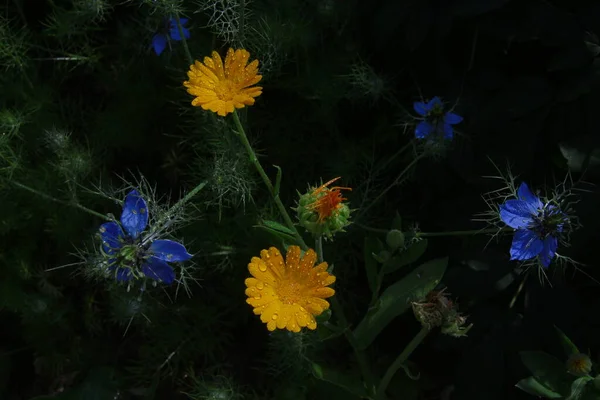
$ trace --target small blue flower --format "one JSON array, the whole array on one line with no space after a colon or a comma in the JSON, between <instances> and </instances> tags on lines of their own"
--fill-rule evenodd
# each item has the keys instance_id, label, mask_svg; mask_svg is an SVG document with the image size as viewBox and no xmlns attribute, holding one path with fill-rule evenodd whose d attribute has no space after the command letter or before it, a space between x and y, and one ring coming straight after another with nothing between
<instances>
[{"instance_id":1,"label":"small blue flower","mask_svg":"<svg viewBox=\"0 0 600 400\"><path fill-rule=\"evenodd\" d=\"M156 33L152 39L152 46L156 54L159 55L163 52L167 45L169 39L177 41L181 41L182 39L177 25L177 21L175 18L171 18L165 21L165 33ZM180 22L182 27L183 34L186 39L190 39L190 32L185 26L189 20L186 18L180 18Z\"/></svg>"},{"instance_id":2,"label":"small blue flower","mask_svg":"<svg viewBox=\"0 0 600 400\"><path fill-rule=\"evenodd\" d=\"M148 222L148 214L146 202L135 189L126 195L120 220L120 224L114 221L102 224L99 230L102 241L102 250L108 258L109 270L115 273L117 281L128 281L134 278L138 279L145 276L154 280L170 284L175 280L175 274L173 268L166 262L173 262L186 261L192 257L182 244L169 240L160 240L144 241L141 236L142 232L146 229Z\"/></svg>"},{"instance_id":3,"label":"small blue flower","mask_svg":"<svg viewBox=\"0 0 600 400\"><path fill-rule=\"evenodd\" d=\"M453 137L453 125L460 123L463 119L462 117L451 112L444 112L444 107L442 102L439 97L436 96L428 102L415 102L413 105L414 110L425 119L418 124L415 130L415 138L422 139L429 137L434 132L439 134L450 141Z\"/></svg>"},{"instance_id":4,"label":"small blue flower","mask_svg":"<svg viewBox=\"0 0 600 400\"><path fill-rule=\"evenodd\" d=\"M508 200L500 206L500 218L505 223L516 230L510 250L511 260L527 260L538 257L543 267L548 267L555 255L558 244L558 236L563 230L564 225L567 221L566 215L555 205L548 202L544 204L538 197L531 192L526 183L522 183L517 192L517 199Z\"/></svg>"}]
</instances>

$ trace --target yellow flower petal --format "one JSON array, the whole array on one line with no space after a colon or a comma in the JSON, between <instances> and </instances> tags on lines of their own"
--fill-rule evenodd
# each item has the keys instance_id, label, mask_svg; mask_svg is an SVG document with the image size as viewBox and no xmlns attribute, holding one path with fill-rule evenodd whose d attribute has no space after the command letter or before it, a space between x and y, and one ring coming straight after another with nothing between
<instances>
[{"instance_id":1,"label":"yellow flower petal","mask_svg":"<svg viewBox=\"0 0 600 400\"><path fill-rule=\"evenodd\" d=\"M317 329L317 323L314 317L321 314L325 310L329 308L329 303L324 299L333 296L335 291L327 286L335 281L335 277L326 272L327 264L323 262L314 268L317 256L313 249L307 250L301 259L301 249L297 246L289 246L284 263L282 254L274 247L260 251L261 258L253 257L247 266L252 277L245 280L247 301L253 308L254 315L259 315L262 322L266 324L268 330L285 329L292 332L298 332L305 327L312 330Z\"/></svg>"},{"instance_id":2,"label":"yellow flower petal","mask_svg":"<svg viewBox=\"0 0 600 400\"><path fill-rule=\"evenodd\" d=\"M227 53L224 63L218 53L213 51L211 57L204 57L203 63L196 61L190 67L188 74L188 80L183 83L190 95L195 96L192 106L198 106L216 113L222 117L233 112L235 108L241 108L255 104L254 98L262 95L262 87L253 86L261 80L262 76L258 74L258 59L248 63L251 54L243 49L234 50L230 48Z\"/></svg>"}]
</instances>

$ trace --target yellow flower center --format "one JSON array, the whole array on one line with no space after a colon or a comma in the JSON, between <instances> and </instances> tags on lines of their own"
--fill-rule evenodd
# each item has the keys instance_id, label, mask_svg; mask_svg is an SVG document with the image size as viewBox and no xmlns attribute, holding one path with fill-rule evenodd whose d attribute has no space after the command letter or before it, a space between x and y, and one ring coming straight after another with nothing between
<instances>
[{"instance_id":1,"label":"yellow flower center","mask_svg":"<svg viewBox=\"0 0 600 400\"><path fill-rule=\"evenodd\" d=\"M304 285L300 283L293 279L286 279L281 281L280 281L279 285L276 290L278 296L282 303L290 305L295 304L299 304L305 296L302 294L304 289Z\"/></svg>"},{"instance_id":2,"label":"yellow flower center","mask_svg":"<svg viewBox=\"0 0 600 400\"><path fill-rule=\"evenodd\" d=\"M215 93L217 97L221 100L225 101L229 101L233 99L234 94L236 91L235 84L231 80L225 79L226 80L221 80L215 88Z\"/></svg>"}]
</instances>

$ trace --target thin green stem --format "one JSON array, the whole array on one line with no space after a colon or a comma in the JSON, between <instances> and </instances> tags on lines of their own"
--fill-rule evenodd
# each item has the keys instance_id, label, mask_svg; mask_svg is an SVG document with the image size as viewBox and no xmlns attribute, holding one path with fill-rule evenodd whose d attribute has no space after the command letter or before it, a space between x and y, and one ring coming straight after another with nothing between
<instances>
[{"instance_id":1,"label":"thin green stem","mask_svg":"<svg viewBox=\"0 0 600 400\"><path fill-rule=\"evenodd\" d=\"M427 327L422 327L418 334L412 339L393 363L387 370L377 389L376 396L376 400L382 400L386 398L385 391L389 385L389 384L396 373L402 366L415 349L417 348L430 331Z\"/></svg>"},{"instance_id":2,"label":"thin green stem","mask_svg":"<svg viewBox=\"0 0 600 400\"><path fill-rule=\"evenodd\" d=\"M189 49L186 38L185 39L183 28L181 24L179 15L175 13L175 17L177 24L178 30L180 35L182 44L184 48L185 53L188 60L189 65L190 65L194 64L194 60Z\"/></svg>"},{"instance_id":3,"label":"thin green stem","mask_svg":"<svg viewBox=\"0 0 600 400\"><path fill-rule=\"evenodd\" d=\"M402 180L402 179L412 168L420 159L424 157L425 153L423 153L418 156L406 166L389 186L379 193L379 195L365 207L361 209L360 213L355 220L357 221L373 206L390 190Z\"/></svg>"},{"instance_id":4,"label":"thin green stem","mask_svg":"<svg viewBox=\"0 0 600 400\"><path fill-rule=\"evenodd\" d=\"M273 199L288 228L293 231L297 242L305 251L308 247L291 219L284 205L275 190L273 185L257 158L257 157L247 137L236 110L234 110L233 115L234 122L237 129L237 132L250 158L250 160L257 170Z\"/></svg>"},{"instance_id":5,"label":"thin green stem","mask_svg":"<svg viewBox=\"0 0 600 400\"><path fill-rule=\"evenodd\" d=\"M74 202L65 201L54 197L42 192L23 184L16 181L12 181L14 185L20 188L30 192L45 199L61 204L72 207L77 208L90 214L100 218L109 221L113 221L108 216L97 212L82 205L78 203Z\"/></svg>"},{"instance_id":6,"label":"thin green stem","mask_svg":"<svg viewBox=\"0 0 600 400\"><path fill-rule=\"evenodd\" d=\"M513 230L512 228L508 227L503 227L501 228L490 228L473 230L455 231L431 232L417 232L413 233L409 232L405 232L406 238L418 237L422 238L431 237L458 236L473 235L494 233L505 232L509 232ZM389 229L374 228L363 224L357 223L353 223L357 226L365 230L372 232L386 234L389 232Z\"/></svg>"},{"instance_id":7,"label":"thin green stem","mask_svg":"<svg viewBox=\"0 0 600 400\"><path fill-rule=\"evenodd\" d=\"M157 221L155 225L159 227L164 223L166 219L170 218L173 214L186 204L186 203L206 186L207 182L205 181L199 184L171 207L169 209L164 215L164 216Z\"/></svg>"},{"instance_id":8,"label":"thin green stem","mask_svg":"<svg viewBox=\"0 0 600 400\"><path fill-rule=\"evenodd\" d=\"M369 395L373 394L374 387L375 387L373 378L368 360L364 351L359 350L356 340L353 333L349 328L349 324L342 307L335 295L329 299L332 311L338 320L338 324L343 331L346 338L353 349L368 391ZM319 236L315 241L315 249L319 262L323 262L324 258L322 242L322 236Z\"/></svg>"},{"instance_id":9,"label":"thin green stem","mask_svg":"<svg viewBox=\"0 0 600 400\"><path fill-rule=\"evenodd\" d=\"M402 147L394 154L381 165L377 167L377 169L371 173L370 174L371 176L375 175L380 171L384 169L397 157L414 144L414 140L412 140ZM357 187L356 186L355 190L359 190L360 189L370 181L367 179Z\"/></svg>"}]
</instances>

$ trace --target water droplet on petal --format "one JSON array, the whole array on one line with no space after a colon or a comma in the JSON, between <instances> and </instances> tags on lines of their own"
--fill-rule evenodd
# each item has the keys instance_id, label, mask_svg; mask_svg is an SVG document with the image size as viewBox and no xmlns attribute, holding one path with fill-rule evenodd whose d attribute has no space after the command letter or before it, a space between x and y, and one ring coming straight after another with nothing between
<instances>
[{"instance_id":1,"label":"water droplet on petal","mask_svg":"<svg viewBox=\"0 0 600 400\"><path fill-rule=\"evenodd\" d=\"M259 290L262 290L264 287L264 283L261 281L259 281L256 286Z\"/></svg>"},{"instance_id":2,"label":"water droplet on petal","mask_svg":"<svg viewBox=\"0 0 600 400\"><path fill-rule=\"evenodd\" d=\"M261 272L265 272L267 271L267 267L264 263L260 263L258 267Z\"/></svg>"},{"instance_id":3,"label":"water droplet on petal","mask_svg":"<svg viewBox=\"0 0 600 400\"><path fill-rule=\"evenodd\" d=\"M262 297L260 295L256 295L255 297L254 295L254 299L258 300Z\"/></svg>"},{"instance_id":4,"label":"water droplet on petal","mask_svg":"<svg viewBox=\"0 0 600 400\"><path fill-rule=\"evenodd\" d=\"M273 320L277 320L278 318L278 314L273 314L271 318Z\"/></svg>"}]
</instances>

